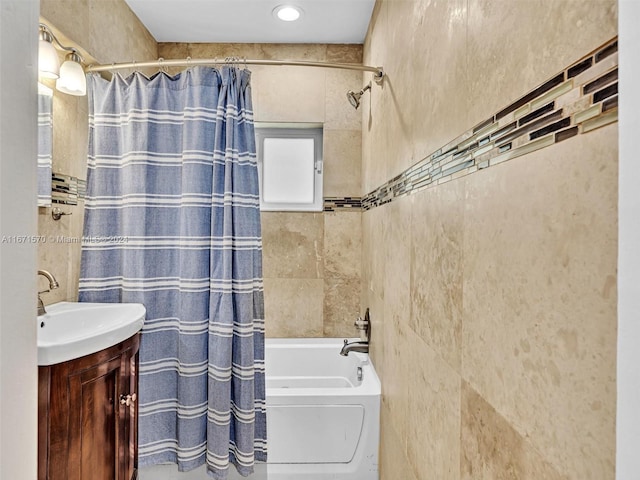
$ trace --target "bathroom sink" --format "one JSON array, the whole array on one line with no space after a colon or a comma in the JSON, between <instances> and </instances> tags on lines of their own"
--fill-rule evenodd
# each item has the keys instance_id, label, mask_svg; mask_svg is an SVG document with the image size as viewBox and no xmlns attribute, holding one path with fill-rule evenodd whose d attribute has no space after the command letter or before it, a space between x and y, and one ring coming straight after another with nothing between
<instances>
[{"instance_id":1,"label":"bathroom sink","mask_svg":"<svg viewBox=\"0 0 640 480\"><path fill-rule=\"evenodd\" d=\"M42 366L51 365L81 357L115 345L129 338L141 329L145 318L146 310L142 304L130 303L117 304L113 303L83 303L61 302L46 307L48 312L38 317L38 364Z\"/></svg>"}]
</instances>

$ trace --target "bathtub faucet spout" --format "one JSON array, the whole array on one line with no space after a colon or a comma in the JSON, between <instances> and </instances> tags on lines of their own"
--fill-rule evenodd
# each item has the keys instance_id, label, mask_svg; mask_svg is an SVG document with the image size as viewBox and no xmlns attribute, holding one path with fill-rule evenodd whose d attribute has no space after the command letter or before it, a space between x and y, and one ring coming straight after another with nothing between
<instances>
[{"instance_id":1,"label":"bathtub faucet spout","mask_svg":"<svg viewBox=\"0 0 640 480\"><path fill-rule=\"evenodd\" d=\"M339 354L343 356L347 356L351 351L363 353L369 353L369 342L365 341L355 341L350 343L345 338L343 346Z\"/></svg>"}]
</instances>

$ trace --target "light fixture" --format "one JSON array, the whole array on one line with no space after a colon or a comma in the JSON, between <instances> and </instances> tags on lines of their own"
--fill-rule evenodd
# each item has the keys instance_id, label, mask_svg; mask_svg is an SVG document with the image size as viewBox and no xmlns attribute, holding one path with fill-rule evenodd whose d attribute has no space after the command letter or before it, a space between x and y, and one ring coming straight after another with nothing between
<instances>
[{"instance_id":1,"label":"light fixture","mask_svg":"<svg viewBox=\"0 0 640 480\"><path fill-rule=\"evenodd\" d=\"M290 22L298 20L302 16L302 11L299 7L291 5L280 5L273 10L273 14L279 19L283 21Z\"/></svg>"},{"instance_id":2,"label":"light fixture","mask_svg":"<svg viewBox=\"0 0 640 480\"><path fill-rule=\"evenodd\" d=\"M82 96L86 95L86 80L84 71L81 63L82 59L76 50L66 55L65 61L60 68L60 76L56 82L56 89L64 93L76 96Z\"/></svg>"},{"instance_id":3,"label":"light fixture","mask_svg":"<svg viewBox=\"0 0 640 480\"><path fill-rule=\"evenodd\" d=\"M82 96L86 95L86 78L82 64L83 60L78 50L75 48L62 45L47 25L41 23L39 26L39 55L38 64L40 77L47 78L56 79L56 89L61 92L72 95L78 96ZM60 67L56 46L61 50L69 52L66 56L65 62Z\"/></svg>"},{"instance_id":4,"label":"light fixture","mask_svg":"<svg viewBox=\"0 0 640 480\"><path fill-rule=\"evenodd\" d=\"M39 73L40 77L55 79L59 77L59 72L60 66L57 52L53 44L54 36L41 24L39 32L39 40L38 63Z\"/></svg>"}]
</instances>

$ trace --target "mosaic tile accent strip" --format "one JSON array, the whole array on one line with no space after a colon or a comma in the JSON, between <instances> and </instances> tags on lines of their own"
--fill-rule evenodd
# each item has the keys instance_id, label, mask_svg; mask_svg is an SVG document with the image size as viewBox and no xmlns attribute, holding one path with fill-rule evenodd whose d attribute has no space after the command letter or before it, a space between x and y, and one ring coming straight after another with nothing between
<instances>
[{"instance_id":1,"label":"mosaic tile accent strip","mask_svg":"<svg viewBox=\"0 0 640 480\"><path fill-rule=\"evenodd\" d=\"M395 177L363 197L361 203L365 211L390 202L399 197L417 192L476 172L549 146L580 134L584 134L618 120L618 43L616 37L531 91ZM327 209L327 199L325 199L325 211L332 211Z\"/></svg>"},{"instance_id":2,"label":"mosaic tile accent strip","mask_svg":"<svg viewBox=\"0 0 640 480\"><path fill-rule=\"evenodd\" d=\"M79 200L84 200L86 193L86 181L68 175L57 173L52 173L52 203L71 205L77 205Z\"/></svg>"},{"instance_id":3,"label":"mosaic tile accent strip","mask_svg":"<svg viewBox=\"0 0 640 480\"><path fill-rule=\"evenodd\" d=\"M323 211L327 212L344 211L361 211L362 207L362 202L361 197L324 197L324 206Z\"/></svg>"}]
</instances>

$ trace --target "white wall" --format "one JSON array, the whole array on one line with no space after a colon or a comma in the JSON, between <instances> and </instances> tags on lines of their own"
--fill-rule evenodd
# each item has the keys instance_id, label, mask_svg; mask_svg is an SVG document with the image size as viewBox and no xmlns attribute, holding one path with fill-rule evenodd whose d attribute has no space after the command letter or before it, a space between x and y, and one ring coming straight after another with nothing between
<instances>
[{"instance_id":1,"label":"white wall","mask_svg":"<svg viewBox=\"0 0 640 480\"><path fill-rule=\"evenodd\" d=\"M37 379L35 275L36 269L36 244L12 243L9 237L16 235L36 235L36 195L37 41L39 4L37 0L0 0L0 240L0 338L0 480L35 480L37 475Z\"/></svg>"},{"instance_id":2,"label":"white wall","mask_svg":"<svg viewBox=\"0 0 640 480\"><path fill-rule=\"evenodd\" d=\"M637 81L640 70L640 57L638 53L640 42L640 0L621 0L619 13L620 23L620 148L619 175L619 247L618 270L618 395L617 418L617 480L637 480L640 476L640 247L640 165L634 140L640 130L640 94Z\"/></svg>"}]
</instances>

